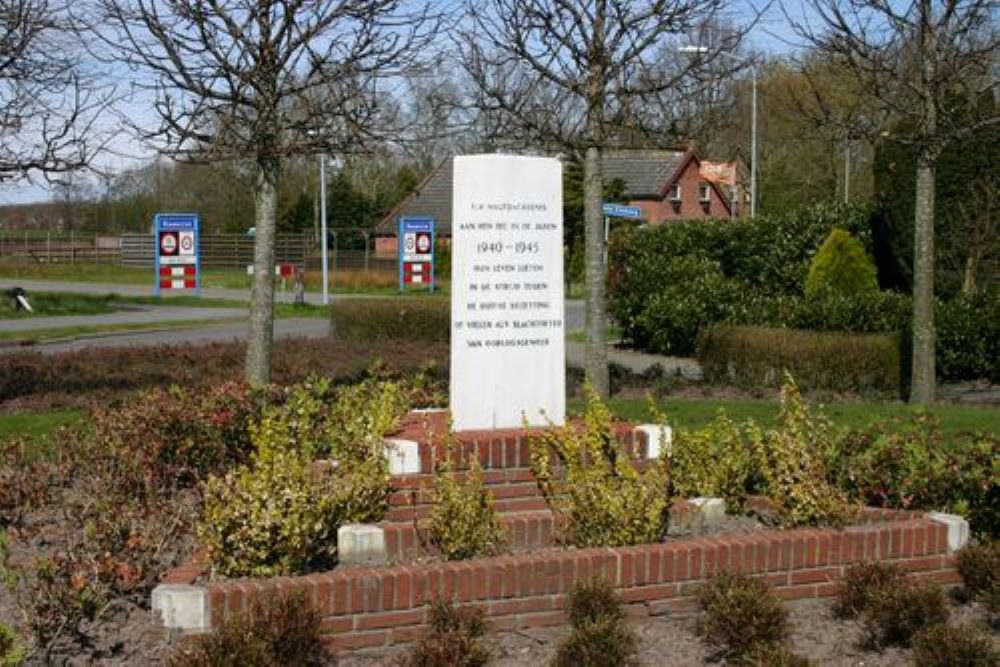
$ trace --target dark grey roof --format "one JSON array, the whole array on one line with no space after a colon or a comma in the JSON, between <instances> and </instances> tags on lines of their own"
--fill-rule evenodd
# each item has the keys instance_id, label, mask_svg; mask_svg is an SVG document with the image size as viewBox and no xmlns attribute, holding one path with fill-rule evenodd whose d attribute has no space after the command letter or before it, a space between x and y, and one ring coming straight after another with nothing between
<instances>
[{"instance_id":1,"label":"dark grey roof","mask_svg":"<svg viewBox=\"0 0 1000 667\"><path fill-rule=\"evenodd\" d=\"M453 158L446 158L434 169L415 190L392 209L376 226L375 230L378 235L395 235L400 216L425 216L434 218L436 234L447 236L451 235L452 212Z\"/></svg>"},{"instance_id":2,"label":"dark grey roof","mask_svg":"<svg viewBox=\"0 0 1000 667\"><path fill-rule=\"evenodd\" d=\"M687 153L681 151L659 150L608 151L603 158L603 177L606 182L616 179L624 180L628 197L638 199L659 197L667 181L686 157ZM395 235L399 218L403 216L429 216L436 220L436 233L445 236L451 236L452 213L453 158L447 158L440 163L411 194L394 207L375 227L376 234L381 236Z\"/></svg>"},{"instance_id":3,"label":"dark grey roof","mask_svg":"<svg viewBox=\"0 0 1000 667\"><path fill-rule=\"evenodd\" d=\"M667 181L685 158L686 152L665 150L630 150L626 151L608 151L603 157L603 177L606 183L619 178L626 184L626 193L633 198L646 198L660 195Z\"/></svg>"}]
</instances>

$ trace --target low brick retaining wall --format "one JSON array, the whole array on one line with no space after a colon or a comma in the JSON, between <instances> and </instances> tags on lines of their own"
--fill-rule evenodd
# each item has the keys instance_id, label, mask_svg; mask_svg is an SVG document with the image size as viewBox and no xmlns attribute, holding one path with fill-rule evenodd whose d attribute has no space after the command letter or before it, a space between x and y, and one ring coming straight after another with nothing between
<instances>
[{"instance_id":1,"label":"low brick retaining wall","mask_svg":"<svg viewBox=\"0 0 1000 667\"><path fill-rule=\"evenodd\" d=\"M230 614L246 609L251 598L276 591L305 591L322 615L325 639L334 651L412 641L423 628L427 617L426 603L438 597L481 607L494 630L504 630L564 623L563 597L577 579L601 575L617 586L633 618L693 608L695 591L708 576L723 569L737 570L765 577L785 599L832 596L847 565L868 560L897 562L918 577L931 578L943 583L959 583L953 553L965 540L964 522L957 518L904 512L869 512L865 523L841 529L768 530L731 536L673 539L665 543L622 548L546 549L531 553L465 561L386 566L375 568L339 568L326 573L261 580L233 580L198 586L164 586L153 606L173 616L174 625L196 630L208 629ZM190 565L167 577L174 585L193 580L200 568ZM171 591L185 597L187 607L172 608ZM182 615L187 624L176 621Z\"/></svg>"}]
</instances>

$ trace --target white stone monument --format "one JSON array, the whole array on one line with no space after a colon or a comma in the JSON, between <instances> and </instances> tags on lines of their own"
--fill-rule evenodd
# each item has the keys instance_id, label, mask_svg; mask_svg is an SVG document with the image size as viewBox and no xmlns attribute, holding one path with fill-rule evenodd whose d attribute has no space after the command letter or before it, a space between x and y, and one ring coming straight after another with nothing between
<instances>
[{"instance_id":1,"label":"white stone monument","mask_svg":"<svg viewBox=\"0 0 1000 667\"><path fill-rule=\"evenodd\" d=\"M562 167L557 159L499 155L455 157L452 229L451 329L451 407L455 430L490 429L520 427L526 419L529 425L563 424L565 420L565 362L563 256Z\"/></svg>"}]
</instances>

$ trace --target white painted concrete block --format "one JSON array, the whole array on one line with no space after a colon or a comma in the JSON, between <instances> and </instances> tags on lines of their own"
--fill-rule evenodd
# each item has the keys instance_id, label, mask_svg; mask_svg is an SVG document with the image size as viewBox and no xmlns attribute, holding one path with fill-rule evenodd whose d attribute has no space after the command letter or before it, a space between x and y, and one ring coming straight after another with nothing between
<instances>
[{"instance_id":1,"label":"white painted concrete block","mask_svg":"<svg viewBox=\"0 0 1000 667\"><path fill-rule=\"evenodd\" d=\"M723 520L725 516L725 502L723 498L705 497L697 497L690 500L693 505L697 506L702 519L702 526L708 526L715 525Z\"/></svg>"},{"instance_id":2,"label":"white painted concrete block","mask_svg":"<svg viewBox=\"0 0 1000 667\"><path fill-rule=\"evenodd\" d=\"M164 626L168 628L192 632L207 632L211 626L207 592L203 587L191 585L169 584L161 584L153 589L151 599L151 606L154 613L159 613Z\"/></svg>"},{"instance_id":3,"label":"white painted concrete block","mask_svg":"<svg viewBox=\"0 0 1000 667\"><path fill-rule=\"evenodd\" d=\"M387 560L387 554L384 530L379 526L368 524L347 524L339 527L337 541L339 563L345 565L355 565L359 564L372 565L384 564Z\"/></svg>"},{"instance_id":4,"label":"white painted concrete block","mask_svg":"<svg viewBox=\"0 0 1000 667\"><path fill-rule=\"evenodd\" d=\"M652 459L658 458L664 450L667 456L671 454L672 440L672 431L671 427L665 425L651 424L643 424L635 427L635 432L646 434L648 445L647 458Z\"/></svg>"},{"instance_id":5,"label":"white painted concrete block","mask_svg":"<svg viewBox=\"0 0 1000 667\"><path fill-rule=\"evenodd\" d=\"M416 441L404 439L386 439L386 451L389 461L390 475L416 474L421 473L419 451L419 446Z\"/></svg>"},{"instance_id":6,"label":"white painted concrete block","mask_svg":"<svg viewBox=\"0 0 1000 667\"><path fill-rule=\"evenodd\" d=\"M947 526L948 552L951 553L956 552L966 545L969 540L969 528L968 521L961 516L937 512L931 512L926 515L930 520Z\"/></svg>"}]
</instances>

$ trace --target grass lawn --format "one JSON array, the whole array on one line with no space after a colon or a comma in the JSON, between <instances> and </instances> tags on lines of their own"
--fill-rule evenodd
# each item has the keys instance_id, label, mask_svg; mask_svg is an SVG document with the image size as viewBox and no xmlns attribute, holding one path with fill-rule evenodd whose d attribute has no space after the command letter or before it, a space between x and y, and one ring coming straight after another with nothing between
<instances>
[{"instance_id":1,"label":"grass lawn","mask_svg":"<svg viewBox=\"0 0 1000 667\"><path fill-rule=\"evenodd\" d=\"M737 421L752 419L764 425L772 425L779 414L778 402L757 400L681 399L668 399L658 403L658 408L664 411L669 421L682 429L696 428L710 422L721 409L731 418ZM909 417L914 409L902 403L878 403L856 402L813 406L829 418L839 427L846 428L865 427L877 421ZM928 411L939 418L942 433L990 432L995 434L1000 433L1000 409L967 406L939 405ZM620 418L636 422L649 421L648 403L640 399L611 399L608 404L613 413ZM579 414L584 406L582 399L573 399L568 406L571 413Z\"/></svg>"},{"instance_id":2,"label":"grass lawn","mask_svg":"<svg viewBox=\"0 0 1000 667\"><path fill-rule=\"evenodd\" d=\"M0 341L13 341L22 342L26 344L44 342L88 335L113 333L118 332L131 332L152 330L175 329L230 323L243 321L243 317L233 319L201 319L161 322L127 323L32 329L25 331L0 331Z\"/></svg>"},{"instance_id":3,"label":"grass lawn","mask_svg":"<svg viewBox=\"0 0 1000 667\"><path fill-rule=\"evenodd\" d=\"M33 312L15 310L13 300L6 294L0 295L0 319L8 319L12 318L23 319L37 317L68 315L82 315L105 314L115 311L113 307L108 303L108 298L104 296L64 293L30 293L29 300Z\"/></svg>"},{"instance_id":4,"label":"grass lawn","mask_svg":"<svg viewBox=\"0 0 1000 667\"><path fill-rule=\"evenodd\" d=\"M47 411L11 414L0 414L0 442L15 438L23 439L31 454L30 458L47 454L54 435L60 428L85 425L89 419L87 412L79 409L56 409Z\"/></svg>"}]
</instances>

